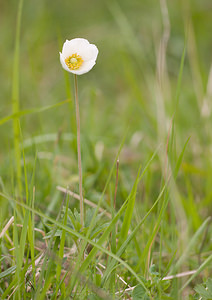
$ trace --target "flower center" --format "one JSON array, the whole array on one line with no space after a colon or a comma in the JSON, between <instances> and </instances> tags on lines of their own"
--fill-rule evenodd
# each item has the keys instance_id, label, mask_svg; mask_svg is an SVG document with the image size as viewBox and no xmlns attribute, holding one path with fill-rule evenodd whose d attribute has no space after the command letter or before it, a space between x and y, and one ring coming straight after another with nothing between
<instances>
[{"instance_id":1,"label":"flower center","mask_svg":"<svg viewBox=\"0 0 212 300\"><path fill-rule=\"evenodd\" d=\"M73 54L65 59L65 62L69 69L74 70L78 69L81 65L82 65L83 61L82 57L79 54L78 56L76 52L75 54Z\"/></svg>"}]
</instances>

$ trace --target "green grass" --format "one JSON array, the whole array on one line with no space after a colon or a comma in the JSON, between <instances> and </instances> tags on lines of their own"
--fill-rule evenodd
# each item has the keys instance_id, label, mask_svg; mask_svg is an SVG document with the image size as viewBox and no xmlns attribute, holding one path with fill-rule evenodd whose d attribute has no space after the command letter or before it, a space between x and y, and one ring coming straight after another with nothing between
<instances>
[{"instance_id":1,"label":"green grass","mask_svg":"<svg viewBox=\"0 0 212 300\"><path fill-rule=\"evenodd\" d=\"M134 0L84 1L18 1L12 0L1 3L0 18L1 31L0 82L1 98L0 121L1 150L0 155L0 299L149 299L211 299L212 254L211 235L212 194L211 189L212 168L211 153L212 130L211 109L211 4L209 0L172 1ZM92 71L78 78L81 125L81 141L84 197L95 204L95 208L85 203L85 226L81 230L78 194L78 176L76 126L74 100L74 78L62 69L58 58L64 40L82 36L98 46L99 52L96 64ZM58 186L74 192L73 196L60 191Z\"/></svg>"}]
</instances>

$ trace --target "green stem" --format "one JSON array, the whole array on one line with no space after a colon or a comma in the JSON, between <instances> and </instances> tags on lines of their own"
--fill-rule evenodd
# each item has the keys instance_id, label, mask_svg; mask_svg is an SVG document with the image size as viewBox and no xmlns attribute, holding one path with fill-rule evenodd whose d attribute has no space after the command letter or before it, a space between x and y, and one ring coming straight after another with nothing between
<instances>
[{"instance_id":1,"label":"green stem","mask_svg":"<svg viewBox=\"0 0 212 300\"><path fill-rule=\"evenodd\" d=\"M75 73L74 77L75 91L75 101L76 113L77 131L77 143L78 161L79 180L79 184L80 202L80 216L82 228L84 227L84 205L83 201L82 182L82 173L81 156L81 152L80 133L80 117L79 108L78 93L77 76Z\"/></svg>"},{"instance_id":2,"label":"green stem","mask_svg":"<svg viewBox=\"0 0 212 300\"><path fill-rule=\"evenodd\" d=\"M13 114L18 114L20 105L19 102L19 65L20 43L20 36L21 20L23 4L23 0L20 0L19 2L17 18L16 29L16 33L15 50L14 54L13 73L12 94L12 108ZM14 145L15 156L16 166L17 181L18 185L19 194L20 198L22 194L22 184L21 179L22 175L21 164L21 157L20 140L19 119L20 118L16 117L13 120Z\"/></svg>"}]
</instances>

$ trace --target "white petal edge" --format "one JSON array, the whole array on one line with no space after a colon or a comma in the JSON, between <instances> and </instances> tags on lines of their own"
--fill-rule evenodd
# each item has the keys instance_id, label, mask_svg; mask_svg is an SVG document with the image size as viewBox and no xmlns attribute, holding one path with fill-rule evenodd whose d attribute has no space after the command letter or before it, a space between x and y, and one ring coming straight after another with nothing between
<instances>
[{"instance_id":1,"label":"white petal edge","mask_svg":"<svg viewBox=\"0 0 212 300\"><path fill-rule=\"evenodd\" d=\"M87 48L90 44L88 41L88 40L81 38L77 38L70 40L66 40L66 41L63 46L62 50L62 54L66 57L70 56L75 53L77 53L79 49Z\"/></svg>"},{"instance_id":2,"label":"white petal edge","mask_svg":"<svg viewBox=\"0 0 212 300\"><path fill-rule=\"evenodd\" d=\"M95 60L91 60L87 62L84 62L80 68L76 70L71 70L71 73L78 75L81 75L86 73L90 71L96 63L96 61Z\"/></svg>"},{"instance_id":3,"label":"white petal edge","mask_svg":"<svg viewBox=\"0 0 212 300\"><path fill-rule=\"evenodd\" d=\"M66 64L65 61L63 54L60 52L60 61L62 66L66 71L71 72L71 71Z\"/></svg>"}]
</instances>

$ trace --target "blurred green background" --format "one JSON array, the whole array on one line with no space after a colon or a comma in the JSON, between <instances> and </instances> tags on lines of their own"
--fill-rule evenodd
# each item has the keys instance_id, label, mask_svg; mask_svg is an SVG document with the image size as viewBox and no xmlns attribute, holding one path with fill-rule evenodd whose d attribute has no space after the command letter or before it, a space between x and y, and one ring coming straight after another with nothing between
<instances>
[{"instance_id":1,"label":"blurred green background","mask_svg":"<svg viewBox=\"0 0 212 300\"><path fill-rule=\"evenodd\" d=\"M144 163L160 144L163 158L165 160L165 148L171 122L175 109L175 144L174 158L178 157L186 141L190 137L178 181L182 197L191 197L196 204L197 216L206 217L208 213L207 206L211 212L211 139L212 135L211 116L212 78L211 70L212 28L212 2L208 0L167 1L168 15L165 1L142 0L102 1L29 0L24 2L21 29L20 52L20 96L21 110L44 107L71 98L71 102L44 112L26 115L20 118L27 165L30 175L33 167L36 151L38 156L36 171L37 189L37 203L41 204L44 199L50 201L52 192L57 184L68 185L77 191L77 170L75 114L74 108L73 77L65 73L59 62L59 53L65 40L77 37L82 37L97 45L99 52L97 63L92 71L78 78L80 103L84 184L85 195L93 198L101 192L119 145L127 130L126 142L120 160L120 188L119 193L125 195L130 189L139 165ZM0 64L1 118L11 114L11 102L12 74L18 1L14 0L6 1L0 0L0 33L1 49ZM0 127L1 146L0 157L2 188L10 190L13 185L12 175L14 171L12 150L13 146L13 137L12 122L10 121ZM143 196L146 200L158 194L164 167L158 160L154 162L144 181ZM160 47L164 32L168 36L163 74L159 75L162 62L160 55ZM179 91L179 105L176 110L177 101L176 95L182 55L186 43L186 52L182 80ZM161 99L158 100L158 80L160 88Z\"/></svg>"}]
</instances>

